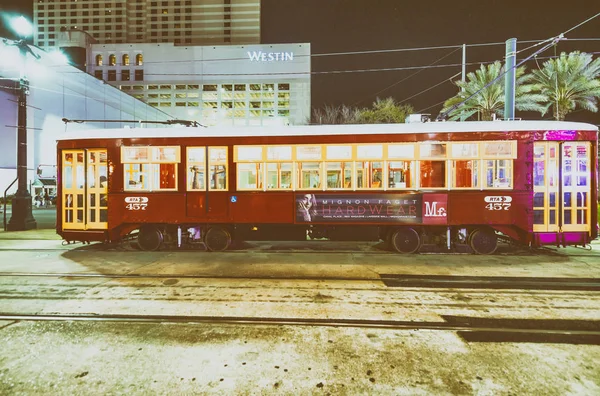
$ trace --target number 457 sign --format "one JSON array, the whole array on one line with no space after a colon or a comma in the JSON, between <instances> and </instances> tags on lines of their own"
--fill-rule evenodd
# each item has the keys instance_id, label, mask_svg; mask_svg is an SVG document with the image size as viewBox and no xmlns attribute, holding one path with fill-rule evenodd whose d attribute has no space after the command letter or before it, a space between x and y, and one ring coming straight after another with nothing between
<instances>
[{"instance_id":1,"label":"number 457 sign","mask_svg":"<svg viewBox=\"0 0 600 396\"><path fill-rule=\"evenodd\" d=\"M486 196L484 199L486 204L485 208L492 211L505 210L509 210L512 201L512 197L508 196Z\"/></svg>"},{"instance_id":2,"label":"number 457 sign","mask_svg":"<svg viewBox=\"0 0 600 396\"><path fill-rule=\"evenodd\" d=\"M145 210L148 204L148 197L125 197L126 209L131 211L144 210Z\"/></svg>"}]
</instances>

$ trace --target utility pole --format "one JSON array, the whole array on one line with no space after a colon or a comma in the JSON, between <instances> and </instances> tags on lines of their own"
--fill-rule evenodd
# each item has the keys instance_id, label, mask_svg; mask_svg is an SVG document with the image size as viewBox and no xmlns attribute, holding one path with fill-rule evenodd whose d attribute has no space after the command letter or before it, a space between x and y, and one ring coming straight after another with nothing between
<instances>
[{"instance_id":1,"label":"utility pole","mask_svg":"<svg viewBox=\"0 0 600 396\"><path fill-rule=\"evenodd\" d=\"M465 83L466 79L466 44L463 44L462 49L462 80L463 84ZM463 121L465 120L464 111L463 111L461 115L460 120ZM465 87L461 88L461 92L464 92L464 88Z\"/></svg>"},{"instance_id":2,"label":"utility pole","mask_svg":"<svg viewBox=\"0 0 600 396\"><path fill-rule=\"evenodd\" d=\"M514 120L515 116L515 96L516 74L516 48L517 38L512 38L506 41L506 50L505 73L505 96L504 119L507 120Z\"/></svg>"},{"instance_id":3,"label":"utility pole","mask_svg":"<svg viewBox=\"0 0 600 396\"><path fill-rule=\"evenodd\" d=\"M17 165L18 188L16 194L12 200L12 212L10 220L7 226L7 231L20 231L38 228L32 213L32 198L28 189L27 180L28 159L27 158L27 96L29 93L29 83L25 71L25 60L29 52L39 59L39 57L31 51L26 42L27 35L18 31L21 39L13 44L17 46L19 50L19 54L23 63L20 72L18 100ZM22 16L16 21L19 23L28 23Z\"/></svg>"}]
</instances>

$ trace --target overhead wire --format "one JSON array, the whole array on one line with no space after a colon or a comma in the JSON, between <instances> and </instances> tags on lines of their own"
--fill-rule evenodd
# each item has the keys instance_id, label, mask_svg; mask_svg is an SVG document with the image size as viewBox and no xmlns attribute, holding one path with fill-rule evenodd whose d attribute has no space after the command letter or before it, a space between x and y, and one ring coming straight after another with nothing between
<instances>
[{"instance_id":1,"label":"overhead wire","mask_svg":"<svg viewBox=\"0 0 600 396\"><path fill-rule=\"evenodd\" d=\"M421 69L416 72L392 84L381 90L380 90L374 94L370 95L371 97L375 96L375 97L381 93L397 85L413 77L421 72L426 69ZM432 63L427 66L431 66L451 55L455 53L460 48L457 48L453 51L452 51L438 59ZM361 99L353 104L353 106L363 101L365 99Z\"/></svg>"},{"instance_id":2,"label":"overhead wire","mask_svg":"<svg viewBox=\"0 0 600 396\"><path fill-rule=\"evenodd\" d=\"M599 16L600 16L600 12L563 33L545 40L538 44L530 47L532 48L543 43L549 43L520 62L515 64L511 69L516 69L524 63L532 58L536 57L540 53L545 51L554 45L556 50L556 44L564 38L566 33L567 33ZM504 72L480 89L459 103L440 113L437 118L440 119L444 119L450 113L463 105L472 98L507 74L510 70L505 70Z\"/></svg>"},{"instance_id":3,"label":"overhead wire","mask_svg":"<svg viewBox=\"0 0 600 396\"><path fill-rule=\"evenodd\" d=\"M347 70L320 71L305 73L264 73L260 75L300 75L307 74L311 75L328 74L359 73L385 71L396 71L413 70L418 69L417 72L373 94L376 95L410 78L424 70L430 69L461 66L464 63L440 65L435 65L436 63L457 51L464 45L459 45L454 45L423 47L401 48L382 50L353 51L345 52L320 53L308 55L299 55L299 57L308 56L312 58L336 56L372 54L416 51L445 49L454 48L454 51L450 52L434 62L426 66L413 66L393 68L375 68L369 69ZM172 73L146 73L146 75L159 76L235 76L256 75L256 73L188 73L184 74ZM222 58L220 59L190 60L180 61L168 61L144 62L145 64L195 62L210 62L236 60L245 60L248 58ZM516 53L520 53L536 47L554 38L543 40L534 40L520 41L520 43L536 43ZM500 45L506 44L503 42L490 42L488 43L464 44L467 47L476 47ZM564 32L563 35L573 30L599 16L600 12L584 21ZM465 64L466 66L492 63L497 60L492 61L470 62ZM579 39L572 39L568 41L598 41L600 38L581 38ZM422 93L434 88L457 76L455 75L421 92ZM58 93L60 92L33 86L32 88L42 89L51 92ZM401 101L403 102L419 95L420 93ZM85 96L74 94L66 94L76 97L83 97ZM10 89L16 89L13 87L3 87ZM75 72L62 72L65 73L77 73ZM10 80L12 78L0 78ZM359 103L365 99L355 102Z\"/></svg>"},{"instance_id":4,"label":"overhead wire","mask_svg":"<svg viewBox=\"0 0 600 396\"><path fill-rule=\"evenodd\" d=\"M295 57L302 58L308 57L313 58L336 56L358 55L400 52L422 51L455 48L455 49L460 49L464 44L467 48L472 47L496 46L505 45L505 42L490 42L488 43L462 44L441 46L421 47L400 48L379 50L352 51L346 52L317 53L306 55L294 55ZM229 58L207 59L172 60L144 61L144 65L151 64L163 64L216 62L225 61L244 61L248 60L248 57L233 57ZM579 39L569 39L570 42L581 41L600 41L600 38L583 38ZM524 40L518 42L522 44L533 43L539 43L544 40ZM118 63L114 66L128 66L121 63Z\"/></svg>"},{"instance_id":5,"label":"overhead wire","mask_svg":"<svg viewBox=\"0 0 600 396\"><path fill-rule=\"evenodd\" d=\"M452 76L436 84L409 97L396 103L401 104L411 99L424 93L441 85L450 81L451 82L453 78L461 74L463 72L458 72Z\"/></svg>"}]
</instances>

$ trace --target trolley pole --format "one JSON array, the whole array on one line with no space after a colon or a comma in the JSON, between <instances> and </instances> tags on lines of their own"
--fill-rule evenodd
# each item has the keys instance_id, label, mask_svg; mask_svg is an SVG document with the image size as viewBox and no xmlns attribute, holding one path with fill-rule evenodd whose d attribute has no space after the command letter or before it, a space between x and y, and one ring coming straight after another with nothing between
<instances>
[{"instance_id":1,"label":"trolley pole","mask_svg":"<svg viewBox=\"0 0 600 396\"><path fill-rule=\"evenodd\" d=\"M507 120L514 120L515 116L515 96L516 72L515 68L516 62L516 46L517 38L512 38L506 41L505 82L505 96L504 119Z\"/></svg>"},{"instance_id":2,"label":"trolley pole","mask_svg":"<svg viewBox=\"0 0 600 396\"><path fill-rule=\"evenodd\" d=\"M20 72L18 102L17 166L18 188L16 194L12 200L12 212L10 220L7 226L7 231L21 231L37 228L37 223L32 214L32 198L28 189L27 180L27 170L28 166L27 151L27 96L29 93L29 87L28 80L25 74L24 65ZM31 51L28 47L24 38L14 44L19 48L20 55L23 62Z\"/></svg>"}]
</instances>

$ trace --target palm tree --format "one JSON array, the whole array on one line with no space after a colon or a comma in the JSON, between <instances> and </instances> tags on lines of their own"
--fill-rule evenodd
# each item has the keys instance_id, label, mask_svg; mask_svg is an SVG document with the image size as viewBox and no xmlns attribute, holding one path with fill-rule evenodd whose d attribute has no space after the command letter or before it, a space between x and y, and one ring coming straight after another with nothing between
<instances>
[{"instance_id":1,"label":"palm tree","mask_svg":"<svg viewBox=\"0 0 600 396\"><path fill-rule=\"evenodd\" d=\"M543 64L541 69L533 71L534 83L534 88L542 94L547 97L547 102L541 112L543 116L552 105L553 117L557 120L564 120L566 115L572 112L578 107L593 112L598 112L597 102L600 97L600 58L593 60L590 54L575 51L568 54L563 52L558 58L548 60Z\"/></svg>"},{"instance_id":2,"label":"palm tree","mask_svg":"<svg viewBox=\"0 0 600 396\"><path fill-rule=\"evenodd\" d=\"M465 81L455 81L454 84L461 89L458 94L445 102L442 112L448 112L449 119L454 120L461 118L467 119L475 114L479 115L481 120L493 120L493 114L501 117L504 111L505 95L505 78L497 78L505 72L501 62L497 61L486 66L481 64L479 70L468 73ZM518 67L515 72L516 83L515 88L515 106L518 110L527 111L542 111L544 102L546 97L540 94L532 92L534 88L529 82L533 78L531 74L525 74L525 67ZM474 96L461 105L453 109L454 107L473 95Z\"/></svg>"}]
</instances>

